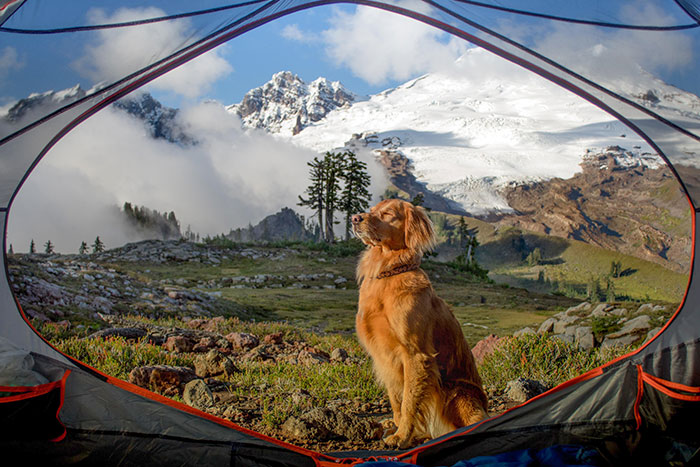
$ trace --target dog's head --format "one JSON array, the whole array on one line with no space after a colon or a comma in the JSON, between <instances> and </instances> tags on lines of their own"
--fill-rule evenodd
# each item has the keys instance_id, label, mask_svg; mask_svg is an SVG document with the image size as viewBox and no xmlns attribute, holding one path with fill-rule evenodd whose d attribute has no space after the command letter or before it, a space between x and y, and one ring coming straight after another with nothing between
<instances>
[{"instance_id":1,"label":"dog's head","mask_svg":"<svg viewBox=\"0 0 700 467\"><path fill-rule=\"evenodd\" d=\"M435 237L431 221L422 207L416 206L408 202L396 199L390 199L382 201L370 209L369 213L355 214L351 219L354 234L368 246L378 246L391 250L410 250L421 254L434 246Z\"/></svg>"}]
</instances>

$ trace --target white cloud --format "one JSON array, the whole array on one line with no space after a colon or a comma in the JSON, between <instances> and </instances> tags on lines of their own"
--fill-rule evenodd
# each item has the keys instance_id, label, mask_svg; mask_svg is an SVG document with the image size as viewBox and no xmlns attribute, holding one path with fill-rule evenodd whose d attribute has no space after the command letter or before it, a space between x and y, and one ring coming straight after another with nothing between
<instances>
[{"instance_id":1,"label":"white cloud","mask_svg":"<svg viewBox=\"0 0 700 467\"><path fill-rule=\"evenodd\" d=\"M337 65L348 67L354 74L371 84L376 85L392 80L406 80L419 74L444 68L450 66L468 47L466 43L439 30L403 16L372 8L358 6L352 14L336 9L330 20L332 26L321 34L327 46L326 53Z\"/></svg>"},{"instance_id":2,"label":"white cloud","mask_svg":"<svg viewBox=\"0 0 700 467\"><path fill-rule=\"evenodd\" d=\"M652 32L648 31L607 29L556 23L553 29L544 32L540 31L540 38L535 45L538 50L579 72L597 79L610 80L636 74L640 67L648 72L656 74L663 71L682 69L692 64L694 58L692 37L681 32ZM623 7L621 17L632 24L673 24L673 18L656 6L633 1Z\"/></svg>"},{"instance_id":3,"label":"white cloud","mask_svg":"<svg viewBox=\"0 0 700 467\"><path fill-rule=\"evenodd\" d=\"M18 70L24 67L24 62L19 59L19 55L16 49L10 46L6 46L0 50L0 79L6 78L11 71Z\"/></svg>"},{"instance_id":4,"label":"white cloud","mask_svg":"<svg viewBox=\"0 0 700 467\"><path fill-rule=\"evenodd\" d=\"M291 24L284 27L281 33L282 37L286 39L302 43L314 43L319 42L320 38L317 34L310 32L301 30L297 24Z\"/></svg>"},{"instance_id":5,"label":"white cloud","mask_svg":"<svg viewBox=\"0 0 700 467\"><path fill-rule=\"evenodd\" d=\"M190 42L193 36L187 20L177 20L137 26L103 30L96 33L94 41L85 45L83 56L74 62L74 67L82 74L96 82L112 82L144 67L156 60L167 56ZM199 96L206 92L214 82L231 72L233 67L221 56L222 49L218 48L204 54L154 81L149 87L161 90L174 92L192 98ZM152 7L148 8L119 9L110 17L101 9L92 9L88 14L89 21L93 23L125 22L161 16L165 14L162 10Z\"/></svg>"},{"instance_id":6,"label":"white cloud","mask_svg":"<svg viewBox=\"0 0 700 467\"><path fill-rule=\"evenodd\" d=\"M8 228L8 240L16 251L26 251L33 237L39 249L49 239L60 252L76 252L81 240L91 243L98 234L109 248L137 239L121 223L116 209L126 201L163 212L175 211L184 231L189 224L200 235L227 233L229 229L255 223L286 206L296 208L297 197L307 186L307 162L317 154L256 131L242 131L239 119L218 104L208 103L182 110L182 124L201 142L195 146L183 147L151 138L140 121L111 107L103 110L67 135L50 151L27 180L12 206Z\"/></svg>"}]
</instances>

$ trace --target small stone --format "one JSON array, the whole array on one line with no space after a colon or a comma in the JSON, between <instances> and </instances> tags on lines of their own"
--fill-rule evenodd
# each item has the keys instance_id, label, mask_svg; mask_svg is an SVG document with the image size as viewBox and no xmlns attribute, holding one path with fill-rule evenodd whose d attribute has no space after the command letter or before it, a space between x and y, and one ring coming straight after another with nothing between
<instances>
[{"instance_id":1,"label":"small stone","mask_svg":"<svg viewBox=\"0 0 700 467\"><path fill-rule=\"evenodd\" d=\"M349 357L347 351L341 348L335 348L331 353L331 361L340 362L345 362L348 358Z\"/></svg>"},{"instance_id":2,"label":"small stone","mask_svg":"<svg viewBox=\"0 0 700 467\"><path fill-rule=\"evenodd\" d=\"M538 334L547 334L552 332L554 328L555 323L557 322L556 319L552 318L548 318L541 324L538 330Z\"/></svg>"},{"instance_id":3,"label":"small stone","mask_svg":"<svg viewBox=\"0 0 700 467\"><path fill-rule=\"evenodd\" d=\"M524 378L518 378L518 379L508 382L506 389L506 396L511 399L517 402L524 402L546 391L546 387L538 381Z\"/></svg>"},{"instance_id":4,"label":"small stone","mask_svg":"<svg viewBox=\"0 0 700 467\"><path fill-rule=\"evenodd\" d=\"M205 410L214 406L215 401L212 392L202 379L195 379L186 384L183 393L183 399L186 404L201 410Z\"/></svg>"},{"instance_id":5,"label":"small stone","mask_svg":"<svg viewBox=\"0 0 700 467\"><path fill-rule=\"evenodd\" d=\"M246 333L232 332L224 337L232 344L235 349L246 350L253 349L259 345L259 339L255 336L251 334Z\"/></svg>"},{"instance_id":6,"label":"small stone","mask_svg":"<svg viewBox=\"0 0 700 467\"><path fill-rule=\"evenodd\" d=\"M184 353L192 351L194 344L190 339L183 336L169 336L163 345L163 348L170 351Z\"/></svg>"}]
</instances>

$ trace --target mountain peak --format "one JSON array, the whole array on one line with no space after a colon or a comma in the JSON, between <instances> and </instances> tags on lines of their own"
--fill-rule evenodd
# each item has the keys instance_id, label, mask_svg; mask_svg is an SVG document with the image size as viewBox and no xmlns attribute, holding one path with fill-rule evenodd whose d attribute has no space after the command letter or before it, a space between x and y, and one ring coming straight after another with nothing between
<instances>
[{"instance_id":1,"label":"mountain peak","mask_svg":"<svg viewBox=\"0 0 700 467\"><path fill-rule=\"evenodd\" d=\"M240 116L245 127L265 129L272 133L297 134L305 127L321 120L331 111L356 101L356 96L344 88L340 81L331 82L324 77L320 77L310 83L306 83L297 75L289 71L281 71L273 75L270 81L259 87L248 92L240 103L229 106L227 110Z\"/></svg>"}]
</instances>

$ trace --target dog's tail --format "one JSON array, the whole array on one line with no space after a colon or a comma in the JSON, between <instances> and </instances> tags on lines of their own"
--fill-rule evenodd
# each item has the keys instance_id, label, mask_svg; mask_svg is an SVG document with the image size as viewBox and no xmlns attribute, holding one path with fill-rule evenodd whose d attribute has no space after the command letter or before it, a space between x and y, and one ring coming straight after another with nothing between
<instances>
[{"instance_id":1,"label":"dog's tail","mask_svg":"<svg viewBox=\"0 0 700 467\"><path fill-rule=\"evenodd\" d=\"M487 418L488 399L482 388L478 385L465 380L451 381L443 386L445 401L443 406L442 417L445 428L450 428L445 433L461 427L468 426Z\"/></svg>"}]
</instances>

